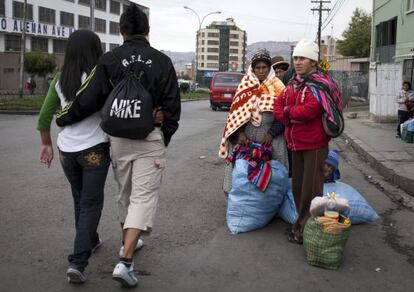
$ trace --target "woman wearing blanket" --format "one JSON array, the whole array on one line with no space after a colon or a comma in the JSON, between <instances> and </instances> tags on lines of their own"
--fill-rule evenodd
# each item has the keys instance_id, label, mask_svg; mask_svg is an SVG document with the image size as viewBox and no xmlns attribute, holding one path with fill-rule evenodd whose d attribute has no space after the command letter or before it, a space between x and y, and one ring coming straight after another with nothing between
<instances>
[{"instance_id":1,"label":"woman wearing blanket","mask_svg":"<svg viewBox=\"0 0 414 292\"><path fill-rule=\"evenodd\" d=\"M224 159L228 158L233 145L238 144L243 146L247 146L252 142L257 142L263 145L272 147L271 159L277 160L287 168L288 166L287 153L285 141L283 135L283 125L274 119L272 114L274 102L278 96L284 89L284 85L275 75L275 73L271 66L271 58L268 51L264 49L259 49L253 56L251 60L251 65L239 85L231 106L220 145L219 150L219 156ZM233 165L227 159L223 188L226 193L230 193L231 187L232 174Z\"/></svg>"}]
</instances>

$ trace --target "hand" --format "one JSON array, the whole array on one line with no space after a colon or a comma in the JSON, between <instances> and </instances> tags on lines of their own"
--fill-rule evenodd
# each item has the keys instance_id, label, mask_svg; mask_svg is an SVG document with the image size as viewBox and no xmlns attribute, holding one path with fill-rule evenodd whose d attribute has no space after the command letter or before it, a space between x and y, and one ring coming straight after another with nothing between
<instances>
[{"instance_id":1,"label":"hand","mask_svg":"<svg viewBox=\"0 0 414 292\"><path fill-rule=\"evenodd\" d=\"M156 108L155 110L154 108L153 114L154 120L154 124L158 124L162 125L163 122L165 117L163 112L160 108Z\"/></svg>"},{"instance_id":2,"label":"hand","mask_svg":"<svg viewBox=\"0 0 414 292\"><path fill-rule=\"evenodd\" d=\"M272 142L273 138L273 136L267 133L266 133L263 138L261 142L262 145L266 146L270 146Z\"/></svg>"},{"instance_id":3,"label":"hand","mask_svg":"<svg viewBox=\"0 0 414 292\"><path fill-rule=\"evenodd\" d=\"M52 145L42 145L40 149L40 159L39 157L40 162L44 164L49 168L53 159L53 149Z\"/></svg>"},{"instance_id":4,"label":"hand","mask_svg":"<svg viewBox=\"0 0 414 292\"><path fill-rule=\"evenodd\" d=\"M238 136L238 140L237 143L244 146L248 146L248 145L250 142L250 140L249 140L244 132L240 132Z\"/></svg>"}]
</instances>

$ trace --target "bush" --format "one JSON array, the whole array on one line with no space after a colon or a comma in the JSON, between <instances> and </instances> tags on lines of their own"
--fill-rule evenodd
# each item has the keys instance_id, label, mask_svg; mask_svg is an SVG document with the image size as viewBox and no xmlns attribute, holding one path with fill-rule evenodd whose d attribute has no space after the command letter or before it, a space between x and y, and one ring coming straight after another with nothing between
<instances>
[{"instance_id":1,"label":"bush","mask_svg":"<svg viewBox=\"0 0 414 292\"><path fill-rule=\"evenodd\" d=\"M29 52L31 53L26 53L24 57L24 62L25 70L27 73L37 75L43 77L47 75L45 74L51 73L55 70L56 66L56 61L54 56L50 54L46 54L38 52Z\"/></svg>"},{"instance_id":2,"label":"bush","mask_svg":"<svg viewBox=\"0 0 414 292\"><path fill-rule=\"evenodd\" d=\"M184 82L180 84L180 88L181 92L186 93L189 91L190 85L187 83Z\"/></svg>"}]
</instances>

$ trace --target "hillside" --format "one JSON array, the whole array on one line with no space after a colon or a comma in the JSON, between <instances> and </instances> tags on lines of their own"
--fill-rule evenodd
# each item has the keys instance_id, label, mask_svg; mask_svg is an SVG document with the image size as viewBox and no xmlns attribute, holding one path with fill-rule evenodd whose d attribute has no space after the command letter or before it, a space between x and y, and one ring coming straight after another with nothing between
<instances>
[{"instance_id":1,"label":"hillside","mask_svg":"<svg viewBox=\"0 0 414 292\"><path fill-rule=\"evenodd\" d=\"M249 60L254 52L255 51L260 48L266 48L270 53L271 57L278 55L283 56L288 61L290 54L290 45L297 43L295 42L290 42L268 41L259 42L253 43L247 46L246 51L246 56L248 60ZM184 69L185 65L192 62L195 57L195 52L182 52L162 51L171 58L173 63L176 70Z\"/></svg>"}]
</instances>

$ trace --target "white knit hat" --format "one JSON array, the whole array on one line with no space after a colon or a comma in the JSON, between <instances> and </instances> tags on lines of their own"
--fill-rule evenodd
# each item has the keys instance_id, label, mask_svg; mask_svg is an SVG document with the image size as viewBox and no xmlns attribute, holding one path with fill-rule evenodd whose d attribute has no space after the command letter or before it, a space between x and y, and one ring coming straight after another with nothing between
<instances>
[{"instance_id":1,"label":"white knit hat","mask_svg":"<svg viewBox=\"0 0 414 292\"><path fill-rule=\"evenodd\" d=\"M315 61L318 61L318 57L319 49L318 45L314 42L307 40L300 40L294 48L292 56L295 57L295 56L300 57L305 57Z\"/></svg>"}]
</instances>

